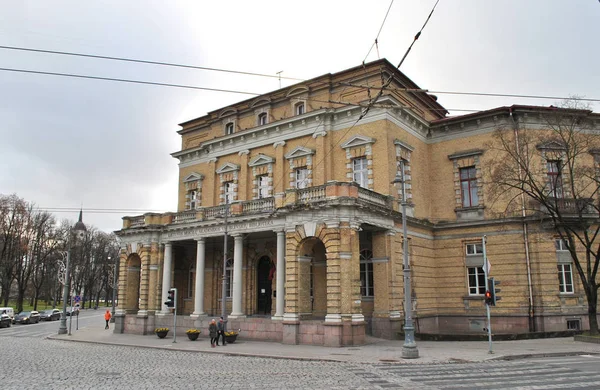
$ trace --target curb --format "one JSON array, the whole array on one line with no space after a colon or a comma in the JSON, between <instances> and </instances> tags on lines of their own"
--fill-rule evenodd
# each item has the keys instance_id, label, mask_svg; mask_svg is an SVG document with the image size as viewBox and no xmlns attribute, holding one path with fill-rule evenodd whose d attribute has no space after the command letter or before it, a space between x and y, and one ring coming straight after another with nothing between
<instances>
[{"instance_id":1,"label":"curb","mask_svg":"<svg viewBox=\"0 0 600 390\"><path fill-rule=\"evenodd\" d=\"M522 354L516 355L507 355L489 358L487 361L508 361L524 359L538 357L563 357L567 356L590 355L600 355L600 353L595 352L575 351L573 352L563 352L541 353Z\"/></svg>"}]
</instances>

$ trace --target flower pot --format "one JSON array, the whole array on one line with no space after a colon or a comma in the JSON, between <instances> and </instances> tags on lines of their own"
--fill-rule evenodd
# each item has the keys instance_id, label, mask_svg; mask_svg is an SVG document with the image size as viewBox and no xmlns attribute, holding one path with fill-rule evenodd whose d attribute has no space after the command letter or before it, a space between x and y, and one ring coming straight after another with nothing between
<instances>
[{"instance_id":1,"label":"flower pot","mask_svg":"<svg viewBox=\"0 0 600 390\"><path fill-rule=\"evenodd\" d=\"M155 332L158 337L162 339L166 337L168 333L168 331L164 332Z\"/></svg>"},{"instance_id":2,"label":"flower pot","mask_svg":"<svg viewBox=\"0 0 600 390\"><path fill-rule=\"evenodd\" d=\"M194 341L198 339L199 335L199 333L187 333L187 335L189 339L189 340Z\"/></svg>"},{"instance_id":3,"label":"flower pot","mask_svg":"<svg viewBox=\"0 0 600 390\"><path fill-rule=\"evenodd\" d=\"M237 335L232 335L230 336L225 336L225 339L226 343L234 343L236 341Z\"/></svg>"}]
</instances>

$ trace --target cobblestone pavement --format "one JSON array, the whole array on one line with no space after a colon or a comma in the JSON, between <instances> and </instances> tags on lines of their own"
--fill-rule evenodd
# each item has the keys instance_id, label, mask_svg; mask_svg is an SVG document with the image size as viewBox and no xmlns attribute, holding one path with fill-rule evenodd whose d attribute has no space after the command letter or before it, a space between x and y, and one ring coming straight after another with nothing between
<instances>
[{"instance_id":1,"label":"cobblestone pavement","mask_svg":"<svg viewBox=\"0 0 600 390\"><path fill-rule=\"evenodd\" d=\"M4 356L1 363L0 382L2 389L18 389L31 388L58 389L112 389L116 388L137 389L197 389L201 388L222 389L364 389L380 388L378 384L387 384L397 388L407 388L408 381L395 377L392 382L383 381L377 376L358 375L352 372L359 367L352 363L308 361L232 356L202 353L66 342L55 340L38 340L30 338L4 337L2 349L9 352L13 357Z\"/></svg>"},{"instance_id":2,"label":"cobblestone pavement","mask_svg":"<svg viewBox=\"0 0 600 390\"><path fill-rule=\"evenodd\" d=\"M491 361L476 363L398 364L341 362L238 356L113 345L68 342L59 340L9 337L1 338L3 350L9 352L11 356L4 356L0 365L0 382L2 389L22 389L31 387L50 389L210 389L455 389L546 389L577 388L600 389L600 357L591 355L564 357L553 360L543 358L513 361Z\"/></svg>"}]
</instances>

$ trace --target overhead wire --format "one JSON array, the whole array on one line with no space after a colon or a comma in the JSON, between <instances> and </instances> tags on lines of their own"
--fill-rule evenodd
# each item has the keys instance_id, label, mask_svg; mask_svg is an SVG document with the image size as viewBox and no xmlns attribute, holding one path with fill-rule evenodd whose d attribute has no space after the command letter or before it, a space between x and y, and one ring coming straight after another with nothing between
<instances>
[{"instance_id":1,"label":"overhead wire","mask_svg":"<svg viewBox=\"0 0 600 390\"><path fill-rule=\"evenodd\" d=\"M377 45L378 45L378 40L385 23L392 7L394 0L391 0L391 1L386 13L381 25L374 41L367 54L363 60L363 64L365 62L373 48L373 47L377 47L377 51L378 57L379 59L379 53Z\"/></svg>"},{"instance_id":2,"label":"overhead wire","mask_svg":"<svg viewBox=\"0 0 600 390\"><path fill-rule=\"evenodd\" d=\"M137 63L173 67L229 73L264 77L299 81L303 81L303 79L283 76L279 75L271 75L267 74L233 70L220 68L207 67L192 65L166 62L135 59L123 57L107 56L89 54L61 51L47 50L12 46L0 45L0 49L12 50L50 54L70 56L99 59Z\"/></svg>"}]
</instances>

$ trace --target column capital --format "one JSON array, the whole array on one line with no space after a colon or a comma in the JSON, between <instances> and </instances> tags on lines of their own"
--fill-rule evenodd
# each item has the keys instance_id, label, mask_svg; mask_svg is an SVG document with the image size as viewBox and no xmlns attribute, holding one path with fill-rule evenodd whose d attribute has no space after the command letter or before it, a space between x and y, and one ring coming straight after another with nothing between
<instances>
[{"instance_id":1,"label":"column capital","mask_svg":"<svg viewBox=\"0 0 600 390\"><path fill-rule=\"evenodd\" d=\"M243 239L245 235L244 233L234 233L229 235L235 238L233 239L240 240L238 239Z\"/></svg>"},{"instance_id":2,"label":"column capital","mask_svg":"<svg viewBox=\"0 0 600 390\"><path fill-rule=\"evenodd\" d=\"M200 237L193 239L195 240L199 243L202 242L206 242L206 237Z\"/></svg>"}]
</instances>

